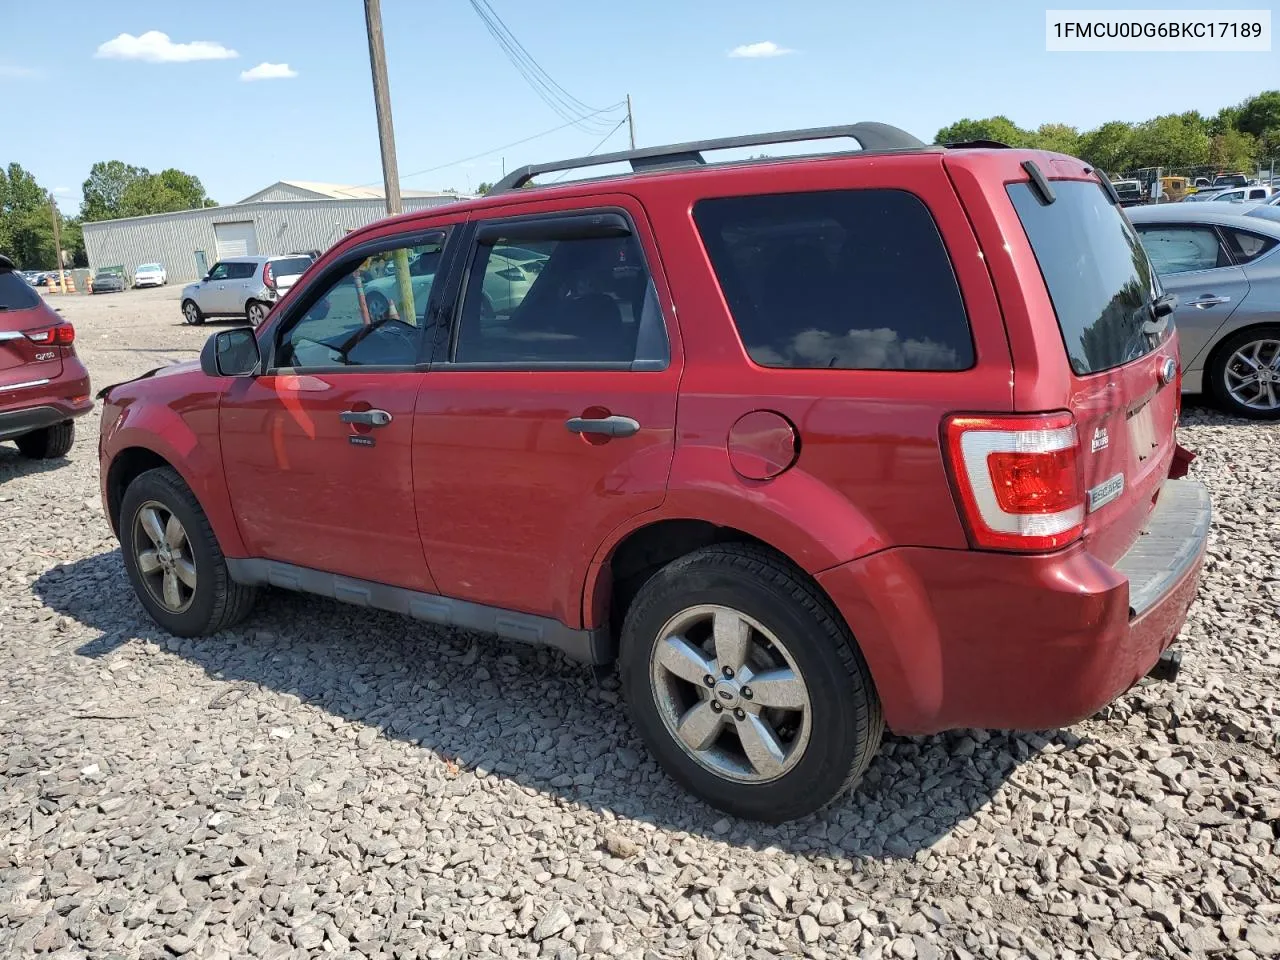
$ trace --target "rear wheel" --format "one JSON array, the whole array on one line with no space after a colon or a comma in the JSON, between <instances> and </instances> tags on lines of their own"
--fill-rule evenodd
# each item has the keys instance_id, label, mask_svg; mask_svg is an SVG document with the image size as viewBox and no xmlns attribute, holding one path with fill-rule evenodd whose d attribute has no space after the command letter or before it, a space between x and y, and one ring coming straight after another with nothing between
<instances>
[{"instance_id":1,"label":"rear wheel","mask_svg":"<svg viewBox=\"0 0 1280 960\"><path fill-rule=\"evenodd\" d=\"M190 325L200 325L204 323L204 315L196 303L189 299L183 302L182 311L185 322Z\"/></svg>"},{"instance_id":2,"label":"rear wheel","mask_svg":"<svg viewBox=\"0 0 1280 960\"><path fill-rule=\"evenodd\" d=\"M54 459L63 457L70 451L74 441L74 423L70 420L20 436L15 440L21 455L34 459Z\"/></svg>"},{"instance_id":3,"label":"rear wheel","mask_svg":"<svg viewBox=\"0 0 1280 960\"><path fill-rule=\"evenodd\" d=\"M269 307L265 304L256 300L250 300L246 306L246 319L251 327L256 328L264 321L269 311Z\"/></svg>"},{"instance_id":4,"label":"rear wheel","mask_svg":"<svg viewBox=\"0 0 1280 960\"><path fill-rule=\"evenodd\" d=\"M769 551L746 545L726 544L701 549L669 564L647 581L626 614L622 635L620 665L624 689L640 735L670 774L691 792L730 814L777 823L812 813L841 796L862 774L877 750L883 730L881 709L868 669L851 635L826 597L803 574Z\"/></svg>"},{"instance_id":5,"label":"rear wheel","mask_svg":"<svg viewBox=\"0 0 1280 960\"><path fill-rule=\"evenodd\" d=\"M234 625L250 612L257 591L232 580L208 519L195 497L176 472L166 467L145 471L128 486L122 499L120 513L120 540L125 567L139 600L155 622L172 634L189 637L211 634Z\"/></svg>"},{"instance_id":6,"label":"rear wheel","mask_svg":"<svg viewBox=\"0 0 1280 960\"><path fill-rule=\"evenodd\" d=\"M1215 352L1215 359L1207 372L1213 393L1225 410L1236 415L1252 419L1280 420L1280 325L1256 327L1241 331L1225 340Z\"/></svg>"}]
</instances>

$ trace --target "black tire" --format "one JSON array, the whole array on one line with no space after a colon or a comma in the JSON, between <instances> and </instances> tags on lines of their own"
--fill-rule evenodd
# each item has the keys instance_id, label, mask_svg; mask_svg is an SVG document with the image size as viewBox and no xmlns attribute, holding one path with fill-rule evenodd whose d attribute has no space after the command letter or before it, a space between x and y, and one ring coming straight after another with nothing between
<instances>
[{"instance_id":1,"label":"black tire","mask_svg":"<svg viewBox=\"0 0 1280 960\"><path fill-rule=\"evenodd\" d=\"M270 310L270 305L256 300L252 299L246 302L245 311L246 322L252 327L256 329L265 319ZM253 316L255 307L261 308L261 315L256 323Z\"/></svg>"},{"instance_id":2,"label":"black tire","mask_svg":"<svg viewBox=\"0 0 1280 960\"><path fill-rule=\"evenodd\" d=\"M208 520L196 497L173 468L163 467L146 471L133 480L125 491L120 508L119 535L126 572L140 601L154 621L171 634L184 637L206 636L233 626L248 615L256 598L255 588L239 584L231 578L224 558ZM152 595L140 572L135 545L139 511L149 502L159 503L180 521L185 531L196 573L196 584L188 607L180 612L169 610Z\"/></svg>"},{"instance_id":3,"label":"black tire","mask_svg":"<svg viewBox=\"0 0 1280 960\"><path fill-rule=\"evenodd\" d=\"M781 822L813 813L842 796L861 776L878 750L884 727L882 710L870 673L854 639L828 598L800 571L769 550L745 544L721 544L700 549L667 565L646 582L627 611L621 637L620 670L623 689L640 735L670 775L693 794L731 815L769 822ZM664 724L651 676L651 658L663 627L684 609L703 604L726 606L743 613L785 640L785 644L807 688L811 710L810 739L794 766L773 780L751 784L716 774L689 755Z\"/></svg>"},{"instance_id":4,"label":"black tire","mask_svg":"<svg viewBox=\"0 0 1280 960\"><path fill-rule=\"evenodd\" d=\"M205 317L202 311L194 301L188 299L183 301L182 306L182 311L185 322L190 325L202 325L205 321Z\"/></svg>"},{"instance_id":5,"label":"black tire","mask_svg":"<svg viewBox=\"0 0 1280 960\"><path fill-rule=\"evenodd\" d=\"M1280 325L1272 324L1252 327L1242 330L1223 340L1215 349L1211 360L1205 372L1208 382L1208 390L1223 410L1233 415L1249 419L1262 420L1280 420L1280 405L1270 410L1247 406L1232 396L1227 384L1229 361L1240 348L1252 343L1265 340L1280 341ZM1280 398L1280 370L1266 372L1275 378L1271 385L1276 395ZM1268 350L1264 359L1271 360L1273 356Z\"/></svg>"},{"instance_id":6,"label":"black tire","mask_svg":"<svg viewBox=\"0 0 1280 960\"><path fill-rule=\"evenodd\" d=\"M24 456L33 459L54 459L64 457L72 448L74 441L74 422L70 420L17 437L16 443L20 453Z\"/></svg>"}]
</instances>

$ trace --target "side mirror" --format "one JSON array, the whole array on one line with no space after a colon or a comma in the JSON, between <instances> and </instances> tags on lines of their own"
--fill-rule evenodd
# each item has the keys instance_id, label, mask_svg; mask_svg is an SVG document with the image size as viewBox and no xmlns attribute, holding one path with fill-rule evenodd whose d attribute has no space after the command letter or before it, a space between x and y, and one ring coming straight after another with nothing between
<instances>
[{"instance_id":1,"label":"side mirror","mask_svg":"<svg viewBox=\"0 0 1280 960\"><path fill-rule=\"evenodd\" d=\"M248 329L236 329L216 333L208 339L200 354L200 368L208 377L240 377L256 375L261 360L257 341L253 331Z\"/></svg>"}]
</instances>

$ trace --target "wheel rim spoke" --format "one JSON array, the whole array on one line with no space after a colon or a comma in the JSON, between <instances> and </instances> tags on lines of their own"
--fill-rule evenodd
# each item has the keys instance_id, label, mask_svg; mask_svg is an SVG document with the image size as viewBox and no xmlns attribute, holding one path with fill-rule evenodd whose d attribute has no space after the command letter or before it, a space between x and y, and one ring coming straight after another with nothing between
<instances>
[{"instance_id":1,"label":"wheel rim spoke","mask_svg":"<svg viewBox=\"0 0 1280 960\"><path fill-rule=\"evenodd\" d=\"M751 627L741 616L732 610L720 609L713 616L713 633L717 665L722 670L727 668L735 672L740 671L748 656L751 640Z\"/></svg>"},{"instance_id":2,"label":"wheel rim spoke","mask_svg":"<svg viewBox=\"0 0 1280 960\"><path fill-rule=\"evenodd\" d=\"M683 637L675 636L662 640L656 653L657 659L661 666L675 675L693 684L702 684L705 676L715 673L715 665Z\"/></svg>"},{"instance_id":3,"label":"wheel rim spoke","mask_svg":"<svg viewBox=\"0 0 1280 960\"><path fill-rule=\"evenodd\" d=\"M692 751L701 752L709 749L720 735L723 723L723 713L714 712L710 701L703 701L690 708L681 718L676 733Z\"/></svg>"},{"instance_id":4,"label":"wheel rim spoke","mask_svg":"<svg viewBox=\"0 0 1280 960\"><path fill-rule=\"evenodd\" d=\"M184 558L177 558L174 563L174 570L179 580L189 588L194 590L196 586L196 570L194 565L191 561Z\"/></svg>"},{"instance_id":5,"label":"wheel rim spoke","mask_svg":"<svg viewBox=\"0 0 1280 960\"><path fill-rule=\"evenodd\" d=\"M745 754L752 767L759 775L767 777L776 776L783 769L786 759L786 753L770 725L761 716L748 714L745 719L737 723L736 728Z\"/></svg>"},{"instance_id":6,"label":"wheel rim spoke","mask_svg":"<svg viewBox=\"0 0 1280 960\"><path fill-rule=\"evenodd\" d=\"M172 548L176 549L181 547L185 542L185 532L183 526L176 516L171 514L164 528L164 537L167 544Z\"/></svg>"},{"instance_id":7,"label":"wheel rim spoke","mask_svg":"<svg viewBox=\"0 0 1280 960\"><path fill-rule=\"evenodd\" d=\"M803 710L807 702L807 692L803 681L791 669L778 669L760 673L750 679L749 684L753 703L761 707L789 710Z\"/></svg>"},{"instance_id":8,"label":"wheel rim spoke","mask_svg":"<svg viewBox=\"0 0 1280 960\"><path fill-rule=\"evenodd\" d=\"M140 515L140 522L143 530L157 548L165 542L165 526L162 522L157 511L152 508L145 508Z\"/></svg>"},{"instance_id":9,"label":"wheel rim spoke","mask_svg":"<svg viewBox=\"0 0 1280 960\"><path fill-rule=\"evenodd\" d=\"M182 606L181 591L178 578L172 570L165 570L163 577L163 598L166 605L175 610Z\"/></svg>"},{"instance_id":10,"label":"wheel rim spoke","mask_svg":"<svg viewBox=\"0 0 1280 960\"><path fill-rule=\"evenodd\" d=\"M140 571L144 574L153 574L161 568L159 557L155 550L144 550L138 553L138 564Z\"/></svg>"}]
</instances>

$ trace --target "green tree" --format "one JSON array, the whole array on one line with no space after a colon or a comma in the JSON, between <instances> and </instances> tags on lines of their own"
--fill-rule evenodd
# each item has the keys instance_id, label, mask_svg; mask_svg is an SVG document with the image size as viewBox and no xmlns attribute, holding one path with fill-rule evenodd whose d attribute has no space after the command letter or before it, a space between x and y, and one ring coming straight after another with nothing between
<instances>
[{"instance_id":1,"label":"green tree","mask_svg":"<svg viewBox=\"0 0 1280 960\"><path fill-rule=\"evenodd\" d=\"M209 201L199 178L175 169L168 169L156 174L147 174L134 180L126 186L121 198L119 216L129 217L194 209L215 204Z\"/></svg>"},{"instance_id":2,"label":"green tree","mask_svg":"<svg viewBox=\"0 0 1280 960\"><path fill-rule=\"evenodd\" d=\"M1065 124L1055 123L1047 123L1041 125L1032 136L1033 145L1039 149L1066 154L1072 156L1077 156L1079 152L1081 139L1078 130L1074 127Z\"/></svg>"},{"instance_id":3,"label":"green tree","mask_svg":"<svg viewBox=\"0 0 1280 960\"><path fill-rule=\"evenodd\" d=\"M483 196L488 194L493 188L494 184L486 181L480 183L476 189L476 194Z\"/></svg>"},{"instance_id":4,"label":"green tree","mask_svg":"<svg viewBox=\"0 0 1280 960\"><path fill-rule=\"evenodd\" d=\"M1239 106L1221 108L1216 115L1205 123L1206 131L1212 136L1217 136L1229 129L1238 129L1241 110Z\"/></svg>"},{"instance_id":5,"label":"green tree","mask_svg":"<svg viewBox=\"0 0 1280 960\"><path fill-rule=\"evenodd\" d=\"M1258 150L1258 140L1250 134L1232 128L1228 128L1219 134L1211 138L1209 156L1209 162L1216 166L1233 171L1252 171Z\"/></svg>"},{"instance_id":6,"label":"green tree","mask_svg":"<svg viewBox=\"0 0 1280 960\"><path fill-rule=\"evenodd\" d=\"M1258 137L1272 129L1280 128L1280 90L1269 90L1245 100L1240 106L1236 125L1240 131Z\"/></svg>"},{"instance_id":7,"label":"green tree","mask_svg":"<svg viewBox=\"0 0 1280 960\"><path fill-rule=\"evenodd\" d=\"M1172 114L1155 118L1138 125L1133 129L1131 166L1138 167L1173 166L1192 166L1206 163L1209 156L1210 138L1202 123L1191 121L1181 115Z\"/></svg>"},{"instance_id":8,"label":"green tree","mask_svg":"<svg viewBox=\"0 0 1280 960\"><path fill-rule=\"evenodd\" d=\"M935 138L935 143L951 143L978 140L993 140L1011 146L1031 146L1033 134L1020 128L1004 115L998 115L993 117L975 120L963 119L939 130Z\"/></svg>"},{"instance_id":9,"label":"green tree","mask_svg":"<svg viewBox=\"0 0 1280 960\"><path fill-rule=\"evenodd\" d=\"M1080 136L1078 157L1110 173L1118 173L1132 167L1132 152L1133 130L1130 124L1114 120Z\"/></svg>"},{"instance_id":10,"label":"green tree","mask_svg":"<svg viewBox=\"0 0 1280 960\"><path fill-rule=\"evenodd\" d=\"M127 215L122 212L125 194L131 184L150 175L146 169L129 165L117 160L93 163L88 179L83 183L82 191L81 220L94 221L118 218Z\"/></svg>"},{"instance_id":11,"label":"green tree","mask_svg":"<svg viewBox=\"0 0 1280 960\"><path fill-rule=\"evenodd\" d=\"M11 163L5 168L0 168L0 251L12 257L22 268L39 267L47 255L48 265L53 266L52 220L47 192L39 185L34 176L17 163ZM41 223L48 234L47 251L36 239Z\"/></svg>"}]
</instances>

